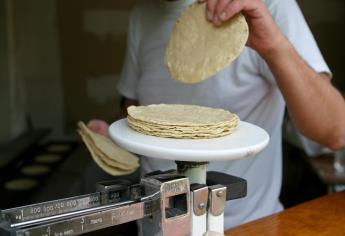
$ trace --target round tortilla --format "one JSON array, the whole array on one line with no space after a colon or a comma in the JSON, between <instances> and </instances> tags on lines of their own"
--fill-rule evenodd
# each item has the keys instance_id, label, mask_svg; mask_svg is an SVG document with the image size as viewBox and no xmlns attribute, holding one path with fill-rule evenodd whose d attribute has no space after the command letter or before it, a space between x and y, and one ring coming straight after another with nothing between
<instances>
[{"instance_id":1,"label":"round tortilla","mask_svg":"<svg viewBox=\"0 0 345 236\"><path fill-rule=\"evenodd\" d=\"M88 148L91 148L98 153L101 152L109 159L113 159L115 161L119 163L127 166L131 166L132 168L137 167L138 167L138 157L127 151L123 149L113 142L110 139L92 131L82 122L78 122L78 126L79 126L81 132L79 132L79 133L84 135L84 142L92 143L92 147L90 144Z\"/></svg>"},{"instance_id":2,"label":"round tortilla","mask_svg":"<svg viewBox=\"0 0 345 236\"><path fill-rule=\"evenodd\" d=\"M142 106L130 106L127 110L129 115L132 119L149 123L154 124L164 125L181 126L194 126L198 127L205 126L221 126L232 121L234 114L226 110L194 105L166 104L152 104L154 105Z\"/></svg>"},{"instance_id":3,"label":"round tortilla","mask_svg":"<svg viewBox=\"0 0 345 236\"><path fill-rule=\"evenodd\" d=\"M37 181L33 180L34 179L24 178L20 178L18 179L14 179L6 182L4 185L6 189L14 191L20 191L29 190L37 186L38 185Z\"/></svg>"},{"instance_id":4,"label":"round tortilla","mask_svg":"<svg viewBox=\"0 0 345 236\"><path fill-rule=\"evenodd\" d=\"M127 118L128 126L130 127L138 132L148 135L169 138L183 138L194 139L213 138L220 137L231 134L236 128L239 122L239 118L237 115L225 110L192 105L166 104L158 104L160 105L138 106L131 106L127 108L128 114Z\"/></svg>"},{"instance_id":5,"label":"round tortilla","mask_svg":"<svg viewBox=\"0 0 345 236\"><path fill-rule=\"evenodd\" d=\"M33 176L37 176L46 174L50 172L51 170L52 169L48 166L42 165L27 165L29 166L24 166L21 170L22 173L26 175Z\"/></svg>"},{"instance_id":6,"label":"round tortilla","mask_svg":"<svg viewBox=\"0 0 345 236\"><path fill-rule=\"evenodd\" d=\"M71 149L70 145L66 144L50 144L46 149L51 152L61 153L69 151Z\"/></svg>"},{"instance_id":7,"label":"round tortilla","mask_svg":"<svg viewBox=\"0 0 345 236\"><path fill-rule=\"evenodd\" d=\"M91 156L98 166L104 171L109 174L114 176L118 176L127 175L132 173L138 168L134 168L129 170L125 170L114 167L109 165L96 154L95 151L90 144L90 141L86 134L85 134L80 130L78 130L79 133L84 142L88 149L91 154Z\"/></svg>"},{"instance_id":8,"label":"round tortilla","mask_svg":"<svg viewBox=\"0 0 345 236\"><path fill-rule=\"evenodd\" d=\"M49 164L58 162L63 158L60 155L56 154L41 154L37 156L36 155L35 160L36 162L41 163Z\"/></svg>"},{"instance_id":9,"label":"round tortilla","mask_svg":"<svg viewBox=\"0 0 345 236\"><path fill-rule=\"evenodd\" d=\"M204 80L212 76L224 68L237 58L245 46L248 38L249 32L248 26L244 16L240 13L235 16L230 20L217 27L213 23L208 21L205 16L205 8L206 4L194 3L189 6L181 15L177 21L174 28L165 53L165 63L173 79L186 83L196 83Z\"/></svg>"}]
</instances>

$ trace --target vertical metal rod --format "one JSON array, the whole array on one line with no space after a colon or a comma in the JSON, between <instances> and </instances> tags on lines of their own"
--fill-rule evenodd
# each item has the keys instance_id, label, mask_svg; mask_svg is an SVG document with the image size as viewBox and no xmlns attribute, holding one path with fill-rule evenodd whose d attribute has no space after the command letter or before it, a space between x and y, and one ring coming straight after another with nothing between
<instances>
[{"instance_id":1,"label":"vertical metal rod","mask_svg":"<svg viewBox=\"0 0 345 236\"><path fill-rule=\"evenodd\" d=\"M190 184L201 184L206 185L206 178L207 168L208 162L195 162L179 161L175 161L177 168L177 173L183 175L189 178ZM205 213L199 216L196 215L194 211L195 206L194 202L195 198L193 190L191 193L191 220L190 222L191 236L197 236L202 235L206 232L207 228L207 221L206 223L207 215L206 216L207 209L207 197L203 201L205 209ZM206 189L206 196L208 193L208 189Z\"/></svg>"},{"instance_id":2,"label":"vertical metal rod","mask_svg":"<svg viewBox=\"0 0 345 236\"><path fill-rule=\"evenodd\" d=\"M201 184L206 184L206 178L207 168L208 162L194 162L180 161L176 161L177 167L177 172L180 174L185 176L189 178L190 184L196 183Z\"/></svg>"}]
</instances>

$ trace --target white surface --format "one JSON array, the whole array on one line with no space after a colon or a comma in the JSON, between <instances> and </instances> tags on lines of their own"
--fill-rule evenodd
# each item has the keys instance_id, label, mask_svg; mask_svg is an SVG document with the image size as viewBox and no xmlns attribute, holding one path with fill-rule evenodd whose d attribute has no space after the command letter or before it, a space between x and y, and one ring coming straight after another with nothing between
<instances>
[{"instance_id":1,"label":"white surface","mask_svg":"<svg viewBox=\"0 0 345 236\"><path fill-rule=\"evenodd\" d=\"M266 131L259 127L249 123L241 121L239 125L233 134L219 138L207 139L183 139L163 138L146 135L135 131L127 125L127 119L122 119L112 124L109 129L109 133L114 142L128 151L138 154L161 159L188 161L215 161L239 159L257 154L269 143L269 137Z\"/></svg>"}]
</instances>

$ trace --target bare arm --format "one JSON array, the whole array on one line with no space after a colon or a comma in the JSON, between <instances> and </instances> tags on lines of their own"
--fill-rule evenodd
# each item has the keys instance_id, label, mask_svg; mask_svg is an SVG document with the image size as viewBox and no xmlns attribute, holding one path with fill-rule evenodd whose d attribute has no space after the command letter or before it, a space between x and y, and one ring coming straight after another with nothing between
<instances>
[{"instance_id":1,"label":"bare arm","mask_svg":"<svg viewBox=\"0 0 345 236\"><path fill-rule=\"evenodd\" d=\"M206 17L216 25L220 25L242 10L248 23L250 32L247 44L261 55L269 66L285 99L289 113L296 127L306 136L332 149L339 149L345 146L345 104L344 99L338 91L334 88L325 74L319 74L310 67L299 55L293 46L281 32L271 16L263 1L259 0L208 0Z\"/></svg>"},{"instance_id":2,"label":"bare arm","mask_svg":"<svg viewBox=\"0 0 345 236\"><path fill-rule=\"evenodd\" d=\"M274 51L264 57L275 77L279 87L285 99L289 113L296 127L306 136L334 150L342 148L345 144L345 103L342 96L331 84L327 74L319 74L309 67L298 54L290 43L285 39L283 44ZM287 58L284 60L281 58Z\"/></svg>"}]
</instances>

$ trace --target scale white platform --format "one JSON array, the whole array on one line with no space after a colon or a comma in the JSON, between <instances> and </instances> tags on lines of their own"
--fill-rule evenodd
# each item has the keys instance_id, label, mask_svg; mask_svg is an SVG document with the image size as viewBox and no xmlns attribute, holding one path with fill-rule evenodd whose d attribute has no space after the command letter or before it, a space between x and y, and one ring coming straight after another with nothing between
<instances>
[{"instance_id":1,"label":"scale white platform","mask_svg":"<svg viewBox=\"0 0 345 236\"><path fill-rule=\"evenodd\" d=\"M269 141L269 136L265 130L255 125L241 121L233 134L218 138L206 139L185 139L163 138L142 134L130 128L127 123L127 119L122 119L112 124L109 128L109 133L111 137L118 145L127 150L134 153L154 158L179 161L183 161L183 164L177 162L177 172L189 178L190 183L206 184L207 170L207 163L211 161L221 161L238 159L243 158L257 154L265 148ZM196 236L203 235L207 231L217 232L223 235L224 229L224 212L219 215L214 215L209 208L207 213L202 215L196 215L193 210L191 214L191 236ZM191 199L194 199L192 191L191 193ZM191 200L191 204L193 207L193 200ZM213 204L220 204L220 202ZM218 198L215 202L219 201Z\"/></svg>"},{"instance_id":2,"label":"scale white platform","mask_svg":"<svg viewBox=\"0 0 345 236\"><path fill-rule=\"evenodd\" d=\"M242 121L239 124L239 125L233 134L218 138L206 139L185 139L163 138L146 135L135 131L128 126L126 118L113 123L108 130L111 137L118 145L127 150L134 153L154 158L182 161L201 162L233 160L255 155L264 149L267 145L269 141L269 136L265 130L255 125Z\"/></svg>"}]
</instances>

